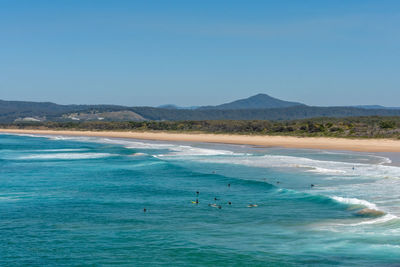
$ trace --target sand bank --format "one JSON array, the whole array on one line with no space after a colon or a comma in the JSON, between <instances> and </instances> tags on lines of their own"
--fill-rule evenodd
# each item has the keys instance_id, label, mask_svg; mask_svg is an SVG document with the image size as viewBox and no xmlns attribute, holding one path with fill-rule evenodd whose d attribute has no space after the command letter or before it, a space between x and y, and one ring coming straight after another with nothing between
<instances>
[{"instance_id":1,"label":"sand bank","mask_svg":"<svg viewBox=\"0 0 400 267\"><path fill-rule=\"evenodd\" d=\"M0 133L34 134L51 135L85 136L102 137L126 138L152 140L171 141L180 141L214 143L236 144L253 145L269 147L303 148L316 149L346 150L368 152L400 152L400 140L386 139L351 139L337 138L315 137L270 136L250 135L207 134L183 133L151 132L105 131L83 131L51 130L10 129L0 129Z\"/></svg>"}]
</instances>

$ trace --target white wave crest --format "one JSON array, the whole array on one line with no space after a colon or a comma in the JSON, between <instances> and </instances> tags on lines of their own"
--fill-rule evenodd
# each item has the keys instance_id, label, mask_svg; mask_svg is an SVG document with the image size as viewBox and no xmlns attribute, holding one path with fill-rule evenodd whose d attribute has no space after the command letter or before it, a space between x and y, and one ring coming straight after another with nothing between
<instances>
[{"instance_id":1,"label":"white wave crest","mask_svg":"<svg viewBox=\"0 0 400 267\"><path fill-rule=\"evenodd\" d=\"M370 202L366 200L354 198L347 198L336 196L332 196L331 198L338 202L350 205L353 205L362 206L372 210L381 212L381 211L375 204ZM366 225L373 224L384 223L398 218L398 217L392 214L388 213L380 217L372 219L350 224L341 224L339 225L352 226Z\"/></svg>"},{"instance_id":2,"label":"white wave crest","mask_svg":"<svg viewBox=\"0 0 400 267\"><path fill-rule=\"evenodd\" d=\"M377 206L375 204L370 202L366 200L354 198L347 198L336 196L332 196L331 198L338 202L350 205L359 205L370 209L377 210L378 210Z\"/></svg>"}]
</instances>

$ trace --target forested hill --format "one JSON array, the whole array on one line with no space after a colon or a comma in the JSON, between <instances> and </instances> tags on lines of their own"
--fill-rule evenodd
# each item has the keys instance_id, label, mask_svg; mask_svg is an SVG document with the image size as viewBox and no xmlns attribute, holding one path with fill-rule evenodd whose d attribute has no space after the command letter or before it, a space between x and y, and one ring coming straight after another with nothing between
<instances>
[{"instance_id":1,"label":"forested hill","mask_svg":"<svg viewBox=\"0 0 400 267\"><path fill-rule=\"evenodd\" d=\"M61 105L49 102L40 102L18 101L8 101L0 100L0 122L11 122L15 120L24 118L29 117L36 118L40 120L60 120L64 114L67 114L75 112L89 112L94 111L94 112L106 110L111 111L123 110L127 109L126 107L113 105Z\"/></svg>"},{"instance_id":2,"label":"forested hill","mask_svg":"<svg viewBox=\"0 0 400 267\"><path fill-rule=\"evenodd\" d=\"M167 120L173 121L182 120L288 120L319 117L343 117L366 116L400 116L400 109L351 107L314 107L295 102L289 102L273 98L267 95L260 94L252 97L217 106L211 106L187 109L146 107L131 107L112 105L59 105L54 103L46 102L6 101L0 100L0 123L8 123L16 121L93 121L101 120L110 121L135 121L154 120L158 121Z\"/></svg>"},{"instance_id":3,"label":"forested hill","mask_svg":"<svg viewBox=\"0 0 400 267\"><path fill-rule=\"evenodd\" d=\"M243 109L229 110L207 109L187 110L167 109L163 109L148 107L137 107L131 108L132 111L150 120L287 120L308 118L321 117L343 117L366 116L400 116L400 110L378 109L367 109L348 107L321 107L299 106L295 106L293 107L265 109Z\"/></svg>"},{"instance_id":4,"label":"forested hill","mask_svg":"<svg viewBox=\"0 0 400 267\"><path fill-rule=\"evenodd\" d=\"M298 106L304 106L304 104L296 102L291 102L278 99L270 96L266 94L258 94L247 98L238 100L228 103L215 106L209 106L199 107L199 109L221 109L225 110L244 109L257 109L276 108L280 108Z\"/></svg>"}]
</instances>

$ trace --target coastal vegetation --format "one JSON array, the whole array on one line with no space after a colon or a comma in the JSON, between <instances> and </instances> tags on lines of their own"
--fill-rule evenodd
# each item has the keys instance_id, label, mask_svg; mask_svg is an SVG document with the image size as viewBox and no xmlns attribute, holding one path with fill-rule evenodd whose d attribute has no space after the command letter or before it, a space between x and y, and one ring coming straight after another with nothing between
<instances>
[{"instance_id":1,"label":"coastal vegetation","mask_svg":"<svg viewBox=\"0 0 400 267\"><path fill-rule=\"evenodd\" d=\"M327 118L325 117L308 119L284 121L262 120L204 120L196 121L192 120L176 121L116 121L110 122L104 121L68 122L22 122L6 123L0 124L0 128L25 129L77 130L100 131L158 131L204 133L230 134L271 135L306 136L336 137L363 138L400 138L400 116L389 117L371 116L365 117Z\"/></svg>"}]
</instances>

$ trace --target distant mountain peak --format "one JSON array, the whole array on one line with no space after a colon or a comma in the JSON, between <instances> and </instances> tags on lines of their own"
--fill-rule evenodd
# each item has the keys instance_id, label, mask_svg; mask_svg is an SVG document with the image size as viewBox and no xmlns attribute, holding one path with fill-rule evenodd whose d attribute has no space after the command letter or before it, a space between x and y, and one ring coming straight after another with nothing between
<instances>
[{"instance_id":1,"label":"distant mountain peak","mask_svg":"<svg viewBox=\"0 0 400 267\"><path fill-rule=\"evenodd\" d=\"M156 108L169 109L177 109L181 108L176 105L172 104L164 104L166 105L161 105Z\"/></svg>"},{"instance_id":2,"label":"distant mountain peak","mask_svg":"<svg viewBox=\"0 0 400 267\"><path fill-rule=\"evenodd\" d=\"M214 106L210 106L200 107L203 109L241 109L260 109L275 108L279 108L297 106L305 106L304 104L296 102L291 102L278 99L270 96L264 93L260 93L253 96L243 99L238 100L228 103L220 105Z\"/></svg>"}]
</instances>

